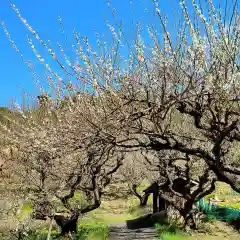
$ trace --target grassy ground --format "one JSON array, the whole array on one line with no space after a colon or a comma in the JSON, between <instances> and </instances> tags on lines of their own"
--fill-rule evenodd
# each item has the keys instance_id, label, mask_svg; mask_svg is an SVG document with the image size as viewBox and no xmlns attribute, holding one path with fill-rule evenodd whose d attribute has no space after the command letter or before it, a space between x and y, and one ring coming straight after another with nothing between
<instances>
[{"instance_id":1,"label":"grassy ground","mask_svg":"<svg viewBox=\"0 0 240 240\"><path fill-rule=\"evenodd\" d=\"M226 206L231 207L236 209L240 209L240 194L237 193L232 190L227 184L221 183L216 183L216 191L213 193L207 196L205 199L213 198L218 201L220 201L219 204L221 206Z\"/></svg>"},{"instance_id":2,"label":"grassy ground","mask_svg":"<svg viewBox=\"0 0 240 240\"><path fill-rule=\"evenodd\" d=\"M108 239L108 224L114 224L121 223L126 221L151 212L151 198L149 201L149 206L143 209L139 209L138 206L139 203L137 198L131 196L127 198L108 199L104 199L100 208L91 212L83 219L79 220L78 239L101 240ZM225 239L232 240L236 240L240 239L240 234L230 227L223 223L215 221L203 223L198 231L183 232L176 228L167 226L158 226L159 239L168 240L208 240L206 239L215 240L213 239L221 240ZM215 192L208 197L213 197L224 200L228 206L234 205L235 206L240 196L232 192L227 185L222 184L218 184ZM36 235L47 235L48 224L42 223L38 229L34 239L44 240L43 239L36 237ZM27 206L24 206L23 210L20 214L22 220L25 218L30 210ZM53 235L55 235L58 231L56 226L53 227ZM141 187L143 190L145 184Z\"/></svg>"}]
</instances>

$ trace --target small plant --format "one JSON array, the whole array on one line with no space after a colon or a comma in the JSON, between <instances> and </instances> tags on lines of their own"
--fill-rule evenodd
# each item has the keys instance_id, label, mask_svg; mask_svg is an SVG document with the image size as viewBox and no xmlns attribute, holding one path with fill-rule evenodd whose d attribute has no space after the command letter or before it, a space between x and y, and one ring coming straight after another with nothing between
<instances>
[{"instance_id":1,"label":"small plant","mask_svg":"<svg viewBox=\"0 0 240 240\"><path fill-rule=\"evenodd\" d=\"M95 225L83 226L79 228L77 236L81 237L78 239L95 240L107 240L108 238L108 227L106 225L102 224L97 224Z\"/></svg>"},{"instance_id":2,"label":"small plant","mask_svg":"<svg viewBox=\"0 0 240 240\"><path fill-rule=\"evenodd\" d=\"M160 239L163 240L190 240L190 237L179 234L175 234L168 233L164 234L163 234Z\"/></svg>"},{"instance_id":3,"label":"small plant","mask_svg":"<svg viewBox=\"0 0 240 240\"><path fill-rule=\"evenodd\" d=\"M166 225L156 224L156 226L155 226L157 230L159 233L163 233L167 232L168 233L175 234L179 232L180 232L180 228L174 224Z\"/></svg>"},{"instance_id":4,"label":"small plant","mask_svg":"<svg viewBox=\"0 0 240 240\"><path fill-rule=\"evenodd\" d=\"M156 228L158 233L159 239L166 240L183 240L188 239L186 235L178 226L174 224L168 225L164 225L156 224Z\"/></svg>"},{"instance_id":5,"label":"small plant","mask_svg":"<svg viewBox=\"0 0 240 240\"><path fill-rule=\"evenodd\" d=\"M210 222L211 223L216 220L216 217L213 215L207 215L202 218L202 222L207 223L205 222Z\"/></svg>"}]
</instances>

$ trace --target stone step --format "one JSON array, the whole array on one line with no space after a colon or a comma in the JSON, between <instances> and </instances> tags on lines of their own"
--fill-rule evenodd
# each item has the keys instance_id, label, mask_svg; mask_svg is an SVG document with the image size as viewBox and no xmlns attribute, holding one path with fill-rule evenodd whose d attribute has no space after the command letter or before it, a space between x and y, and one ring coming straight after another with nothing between
<instances>
[{"instance_id":1,"label":"stone step","mask_svg":"<svg viewBox=\"0 0 240 240\"><path fill-rule=\"evenodd\" d=\"M136 239L142 240L140 239L149 240L154 240L158 239L156 229L152 228L131 229L129 229L125 226L110 226L109 231L109 240L138 240Z\"/></svg>"}]
</instances>

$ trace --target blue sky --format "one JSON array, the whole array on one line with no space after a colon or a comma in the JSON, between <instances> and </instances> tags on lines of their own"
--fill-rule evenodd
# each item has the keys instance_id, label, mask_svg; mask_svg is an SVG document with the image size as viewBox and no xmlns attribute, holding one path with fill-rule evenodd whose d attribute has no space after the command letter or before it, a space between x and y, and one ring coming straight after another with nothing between
<instances>
[{"instance_id":1,"label":"blue sky","mask_svg":"<svg viewBox=\"0 0 240 240\"><path fill-rule=\"evenodd\" d=\"M57 18L59 14L62 17L67 34L71 35L74 28L82 35L89 37L90 43L94 45L95 41L95 30L100 34L109 33L105 23L105 19L110 17L110 12L107 7L106 0L40 0L12 0L17 7L22 15L28 22L39 34L45 41L49 39L55 45L58 40L64 40L61 36L60 27ZM0 106L7 106L14 96L18 102L21 102L22 89L34 95L37 95L37 89L33 80L33 76L27 67L13 48L6 37L2 28L0 28ZM31 59L34 63L39 75L45 77L41 72L41 68L32 53L27 41L28 32L11 8L8 0L0 0L0 20L3 20L11 35L26 59ZM151 19L152 11L152 0L132 0L133 4L131 9L130 7L129 0L112 0L112 5L116 8L118 13L124 24L126 37L134 38L132 30L131 20L134 18L142 22L147 21L147 14ZM171 17L175 8L179 8L179 0L164 0L159 2L160 9ZM149 13L144 12L149 8Z\"/></svg>"},{"instance_id":2,"label":"blue sky","mask_svg":"<svg viewBox=\"0 0 240 240\"><path fill-rule=\"evenodd\" d=\"M94 45L95 35L95 30L100 34L109 33L105 23L105 19L110 17L110 13L105 0L45 0L12 0L17 7L22 15L35 30L39 32L40 36L45 40L50 39L53 44L62 39L59 24L57 18L59 14L62 18L67 32L70 36L74 27L81 35L89 37L91 43ZM0 90L0 106L7 106L13 97L19 102L21 102L22 89L34 95L37 94L37 88L34 82L32 74L8 41L4 33L3 29L0 29L0 77L1 81ZM29 33L25 28L11 8L8 0L0 0L0 20L3 20L11 35L26 59L36 60L32 53L27 41L27 36ZM152 9L152 0L133 0L133 9L130 8L129 0L112 0L112 4L117 10L121 19L123 20L127 37L133 37L131 22L133 18L137 19L143 21L146 16L145 8ZM162 1L161 8L168 12L172 11L174 4L178 2L177 0L172 0L168 1ZM38 63L37 68L41 76L41 69ZM137 14L133 17L133 11Z\"/></svg>"}]
</instances>

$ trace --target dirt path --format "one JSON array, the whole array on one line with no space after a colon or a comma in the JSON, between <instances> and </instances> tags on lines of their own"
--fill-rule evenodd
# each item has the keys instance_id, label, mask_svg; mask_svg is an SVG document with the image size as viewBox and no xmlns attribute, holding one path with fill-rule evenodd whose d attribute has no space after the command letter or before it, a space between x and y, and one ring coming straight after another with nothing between
<instances>
[{"instance_id":1,"label":"dirt path","mask_svg":"<svg viewBox=\"0 0 240 240\"><path fill-rule=\"evenodd\" d=\"M132 229L128 229L126 224L124 222L123 224L111 225L109 227L109 232L110 232L109 236L109 240L143 240L141 239L148 240L154 240L158 239L156 229L152 228L148 228Z\"/></svg>"}]
</instances>

